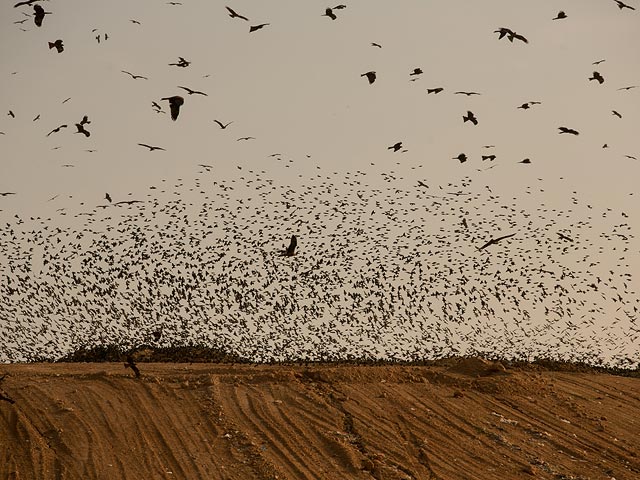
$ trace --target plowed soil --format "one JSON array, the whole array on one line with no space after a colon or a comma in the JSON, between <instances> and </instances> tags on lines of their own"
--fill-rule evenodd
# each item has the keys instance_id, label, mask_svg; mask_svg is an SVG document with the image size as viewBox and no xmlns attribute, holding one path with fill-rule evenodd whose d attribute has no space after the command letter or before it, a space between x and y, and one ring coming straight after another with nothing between
<instances>
[{"instance_id":1,"label":"plowed soil","mask_svg":"<svg viewBox=\"0 0 640 480\"><path fill-rule=\"evenodd\" d=\"M85 364L81 363L2 365L0 375L8 374L0 384L0 479L442 479L599 479L634 480L640 478L640 379L594 372L551 371L532 366L505 367L478 359L457 359L431 366L269 366L198 364L140 363L140 379L120 363Z\"/></svg>"}]
</instances>

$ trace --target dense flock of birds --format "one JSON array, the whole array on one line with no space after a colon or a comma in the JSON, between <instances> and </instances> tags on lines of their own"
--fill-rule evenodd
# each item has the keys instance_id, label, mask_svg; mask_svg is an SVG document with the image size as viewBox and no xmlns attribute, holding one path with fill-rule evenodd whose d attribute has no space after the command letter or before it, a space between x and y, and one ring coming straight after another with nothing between
<instances>
[{"instance_id":1,"label":"dense flock of birds","mask_svg":"<svg viewBox=\"0 0 640 480\"><path fill-rule=\"evenodd\" d=\"M566 209L540 204L528 209L516 198L506 199L471 175L444 186L417 178L410 189L396 171L373 173L359 170L342 176L319 169L318 174L302 176L297 185L287 184L262 169L244 169L237 180L217 177L215 165L199 164L192 180L150 187L143 197L115 201L108 192L96 207L65 203L52 218L12 216L0 230L0 361L51 360L83 347L112 344L128 347L144 344L161 346L199 344L222 347L255 361L368 359L418 360L464 354L523 359L545 357L635 368L640 362L638 321L640 301L633 289L629 256L637 253L627 213L597 208L572 191ZM208 93L178 85L183 92L152 101L154 112L165 113L161 102L167 102L172 121L183 121L185 103ZM32 8L34 25L45 29L48 12L35 0L17 2L16 8ZM506 27L497 28L498 40L527 45L531 39ZM271 24L257 22L227 6L225 11L232 20L248 22L251 34ZM347 6L337 4L320 14L335 22ZM90 120L87 114L75 126L78 133L90 138ZM480 116L468 109L461 123L478 126ZM407 151L401 140L388 147L390 155ZM191 62L181 56L168 66L187 69ZM63 54L64 40L49 41L49 48ZM370 86L378 80L377 71L361 73ZM596 71L584 81L606 83L603 75ZM558 134L580 135L574 128L559 125ZM527 110L543 102L529 100L516 108ZM161 146L138 143L151 152L166 150ZM47 138L69 126L63 123L46 133ZM489 144L482 161L496 160ZM601 261L603 253L617 257L616 264ZM549 20L562 21L569 16L562 10ZM409 72L411 81L423 74L421 67ZM135 81L149 78L121 70ZM439 94L446 88L433 86L426 94ZM465 163L469 157L462 152L452 159ZM223 131L234 122L215 121ZM456 95L474 96L480 92L456 91ZM621 11L635 8L615 0ZM96 36L97 42L109 40L108 33ZM274 161L287 162L281 154L272 154ZM4 190L2 197L18 193ZM617 90L634 90L635 84Z\"/></svg>"}]
</instances>

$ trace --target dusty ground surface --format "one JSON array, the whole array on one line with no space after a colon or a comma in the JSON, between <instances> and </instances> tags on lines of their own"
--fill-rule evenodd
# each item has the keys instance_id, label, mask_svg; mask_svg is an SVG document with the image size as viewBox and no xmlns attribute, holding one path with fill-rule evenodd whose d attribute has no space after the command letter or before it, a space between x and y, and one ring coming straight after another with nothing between
<instances>
[{"instance_id":1,"label":"dusty ground surface","mask_svg":"<svg viewBox=\"0 0 640 480\"><path fill-rule=\"evenodd\" d=\"M6 399L0 402L0 479L436 479L640 479L640 379L589 372L556 372L533 367L506 368L477 359L452 360L428 367L388 366L272 366L141 363L139 380L121 363L0 365L1 393Z\"/></svg>"}]
</instances>

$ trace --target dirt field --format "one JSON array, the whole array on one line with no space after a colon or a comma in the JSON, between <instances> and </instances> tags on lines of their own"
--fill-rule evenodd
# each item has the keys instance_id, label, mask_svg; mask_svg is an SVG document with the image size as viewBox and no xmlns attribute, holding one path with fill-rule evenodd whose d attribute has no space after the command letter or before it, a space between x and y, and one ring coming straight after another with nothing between
<instances>
[{"instance_id":1,"label":"dirt field","mask_svg":"<svg viewBox=\"0 0 640 480\"><path fill-rule=\"evenodd\" d=\"M122 363L1 365L0 374L8 374L0 384L0 403L0 479L342 479L601 479L632 480L640 478L640 379L589 372L557 372L534 367L507 368L477 359L453 360L429 367L387 366L272 366L141 363L139 380Z\"/></svg>"}]
</instances>

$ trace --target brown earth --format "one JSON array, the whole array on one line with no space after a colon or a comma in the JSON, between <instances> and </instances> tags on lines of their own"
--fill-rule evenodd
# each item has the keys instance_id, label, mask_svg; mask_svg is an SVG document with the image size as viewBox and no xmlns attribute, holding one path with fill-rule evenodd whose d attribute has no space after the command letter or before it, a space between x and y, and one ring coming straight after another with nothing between
<instances>
[{"instance_id":1,"label":"brown earth","mask_svg":"<svg viewBox=\"0 0 640 480\"><path fill-rule=\"evenodd\" d=\"M505 367L478 359L455 359L432 366L262 366L211 364L141 363L139 380L121 363L0 365L0 395L0 479L458 479L640 479L640 379L588 371L553 371L534 366Z\"/></svg>"}]
</instances>

